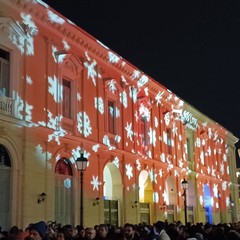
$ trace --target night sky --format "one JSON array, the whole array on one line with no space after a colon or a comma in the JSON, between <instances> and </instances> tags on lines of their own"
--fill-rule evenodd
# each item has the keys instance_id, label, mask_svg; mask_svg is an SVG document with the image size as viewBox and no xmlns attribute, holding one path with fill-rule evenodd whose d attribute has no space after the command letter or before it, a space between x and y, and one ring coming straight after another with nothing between
<instances>
[{"instance_id":1,"label":"night sky","mask_svg":"<svg viewBox=\"0 0 240 240\"><path fill-rule=\"evenodd\" d=\"M45 2L66 17L146 74L165 86L178 96L233 133L236 137L240 138L240 120L239 93L240 71L240 1L224 0L192 0L186 1L172 0L74 0L70 1L62 0L46 0Z\"/></svg>"}]
</instances>

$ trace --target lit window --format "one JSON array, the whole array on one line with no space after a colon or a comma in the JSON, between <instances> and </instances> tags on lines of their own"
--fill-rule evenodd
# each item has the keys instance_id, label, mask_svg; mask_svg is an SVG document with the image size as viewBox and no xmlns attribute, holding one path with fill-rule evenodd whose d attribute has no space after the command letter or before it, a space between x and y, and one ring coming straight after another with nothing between
<instances>
[{"instance_id":1,"label":"lit window","mask_svg":"<svg viewBox=\"0 0 240 240\"><path fill-rule=\"evenodd\" d=\"M114 101L108 100L108 132L112 134L115 134L116 132L116 109Z\"/></svg>"},{"instance_id":2,"label":"lit window","mask_svg":"<svg viewBox=\"0 0 240 240\"><path fill-rule=\"evenodd\" d=\"M0 96L4 96L9 97L10 91L10 83L9 74L10 64L9 60L10 56L9 52L5 51L2 49L0 49Z\"/></svg>"},{"instance_id":3,"label":"lit window","mask_svg":"<svg viewBox=\"0 0 240 240\"><path fill-rule=\"evenodd\" d=\"M146 146L148 145L147 134L147 121L146 117L142 117L141 120L141 124L140 122L141 126L141 139L142 145Z\"/></svg>"},{"instance_id":4,"label":"lit window","mask_svg":"<svg viewBox=\"0 0 240 240\"><path fill-rule=\"evenodd\" d=\"M63 112L63 117L67 118L71 118L71 82L65 79L63 79L63 110L62 108Z\"/></svg>"},{"instance_id":5,"label":"lit window","mask_svg":"<svg viewBox=\"0 0 240 240\"><path fill-rule=\"evenodd\" d=\"M168 128L167 131L167 152L168 154L172 154L172 137L171 139L172 135L171 132L171 128Z\"/></svg>"}]
</instances>

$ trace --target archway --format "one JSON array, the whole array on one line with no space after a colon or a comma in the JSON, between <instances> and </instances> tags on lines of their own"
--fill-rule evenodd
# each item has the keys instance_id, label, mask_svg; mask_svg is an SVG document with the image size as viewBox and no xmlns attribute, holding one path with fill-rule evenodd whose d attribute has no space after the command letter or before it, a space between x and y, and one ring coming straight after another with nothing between
<instances>
[{"instance_id":1,"label":"archway","mask_svg":"<svg viewBox=\"0 0 240 240\"><path fill-rule=\"evenodd\" d=\"M143 222L149 224L151 221L151 207L153 203L153 188L151 180L149 176L149 173L145 170L143 170L139 175L139 193L140 211L140 222Z\"/></svg>"},{"instance_id":2,"label":"archway","mask_svg":"<svg viewBox=\"0 0 240 240\"><path fill-rule=\"evenodd\" d=\"M212 223L212 207L211 198L212 200L210 189L208 185L206 183L204 186L204 204L205 214L206 222Z\"/></svg>"},{"instance_id":3,"label":"archway","mask_svg":"<svg viewBox=\"0 0 240 240\"><path fill-rule=\"evenodd\" d=\"M176 218L176 214L177 200L177 193L176 184L174 180L171 176L168 176L166 179L166 193L165 200L167 207L167 219L169 222L173 222Z\"/></svg>"},{"instance_id":4,"label":"archway","mask_svg":"<svg viewBox=\"0 0 240 240\"><path fill-rule=\"evenodd\" d=\"M108 163L105 167L103 172L104 176L103 178L104 182L103 194L104 198L104 223L114 225L112 226L117 226L121 225L120 220L121 207L123 203L122 179L120 172L117 166L113 163Z\"/></svg>"},{"instance_id":5,"label":"archway","mask_svg":"<svg viewBox=\"0 0 240 240\"><path fill-rule=\"evenodd\" d=\"M9 155L6 149L3 145L0 144L0 182L1 188L0 207L0 225L2 228L2 230L8 230L10 226L10 220L11 216L10 215L11 211L10 200L10 194L11 184L10 186L11 180L11 163Z\"/></svg>"}]
</instances>

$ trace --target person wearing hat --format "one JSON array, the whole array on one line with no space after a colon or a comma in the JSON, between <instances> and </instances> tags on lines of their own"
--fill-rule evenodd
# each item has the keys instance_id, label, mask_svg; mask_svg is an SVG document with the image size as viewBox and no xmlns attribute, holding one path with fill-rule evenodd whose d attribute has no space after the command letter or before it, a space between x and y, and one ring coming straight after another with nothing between
<instances>
[{"instance_id":1,"label":"person wearing hat","mask_svg":"<svg viewBox=\"0 0 240 240\"><path fill-rule=\"evenodd\" d=\"M29 236L26 238L29 240L40 240L44 239L46 235L47 225L44 221L40 221L40 222L30 224L29 229Z\"/></svg>"}]
</instances>

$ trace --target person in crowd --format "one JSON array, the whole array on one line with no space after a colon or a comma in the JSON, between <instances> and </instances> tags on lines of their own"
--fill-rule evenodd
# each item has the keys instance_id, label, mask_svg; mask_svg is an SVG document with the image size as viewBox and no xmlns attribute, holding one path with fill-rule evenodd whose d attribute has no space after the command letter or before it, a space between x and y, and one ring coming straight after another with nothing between
<instances>
[{"instance_id":1,"label":"person in crowd","mask_svg":"<svg viewBox=\"0 0 240 240\"><path fill-rule=\"evenodd\" d=\"M204 226L204 230L203 235L205 240L211 240L212 238L212 232L213 228L212 224L208 223L207 222Z\"/></svg>"},{"instance_id":2,"label":"person in crowd","mask_svg":"<svg viewBox=\"0 0 240 240\"><path fill-rule=\"evenodd\" d=\"M97 232L97 236L98 240L110 240L109 231L109 226L106 224L100 224L98 227Z\"/></svg>"},{"instance_id":3,"label":"person in crowd","mask_svg":"<svg viewBox=\"0 0 240 240\"><path fill-rule=\"evenodd\" d=\"M47 225L44 221L40 221L40 222L30 224L29 227L29 237L28 235L27 240L40 240L45 239L46 235Z\"/></svg>"},{"instance_id":4,"label":"person in crowd","mask_svg":"<svg viewBox=\"0 0 240 240\"><path fill-rule=\"evenodd\" d=\"M96 240L97 238L96 233L96 229L93 227L87 227L85 230L85 240Z\"/></svg>"},{"instance_id":5,"label":"person in crowd","mask_svg":"<svg viewBox=\"0 0 240 240\"><path fill-rule=\"evenodd\" d=\"M166 224L162 221L158 221L155 223L154 230L155 228L155 232L157 236L156 235L156 240L171 240L169 236L166 231Z\"/></svg>"},{"instance_id":6,"label":"person in crowd","mask_svg":"<svg viewBox=\"0 0 240 240\"><path fill-rule=\"evenodd\" d=\"M85 230L83 226L79 225L76 226L78 234L77 236L77 240L83 240L85 237Z\"/></svg>"},{"instance_id":7,"label":"person in crowd","mask_svg":"<svg viewBox=\"0 0 240 240\"><path fill-rule=\"evenodd\" d=\"M59 228L57 229L56 230L56 240L66 240L66 230L62 229L64 228Z\"/></svg>"},{"instance_id":8,"label":"person in crowd","mask_svg":"<svg viewBox=\"0 0 240 240\"><path fill-rule=\"evenodd\" d=\"M125 224L123 229L124 233L124 239L127 240L138 240L140 239L138 233L137 234L135 225L128 223L126 224Z\"/></svg>"}]
</instances>

